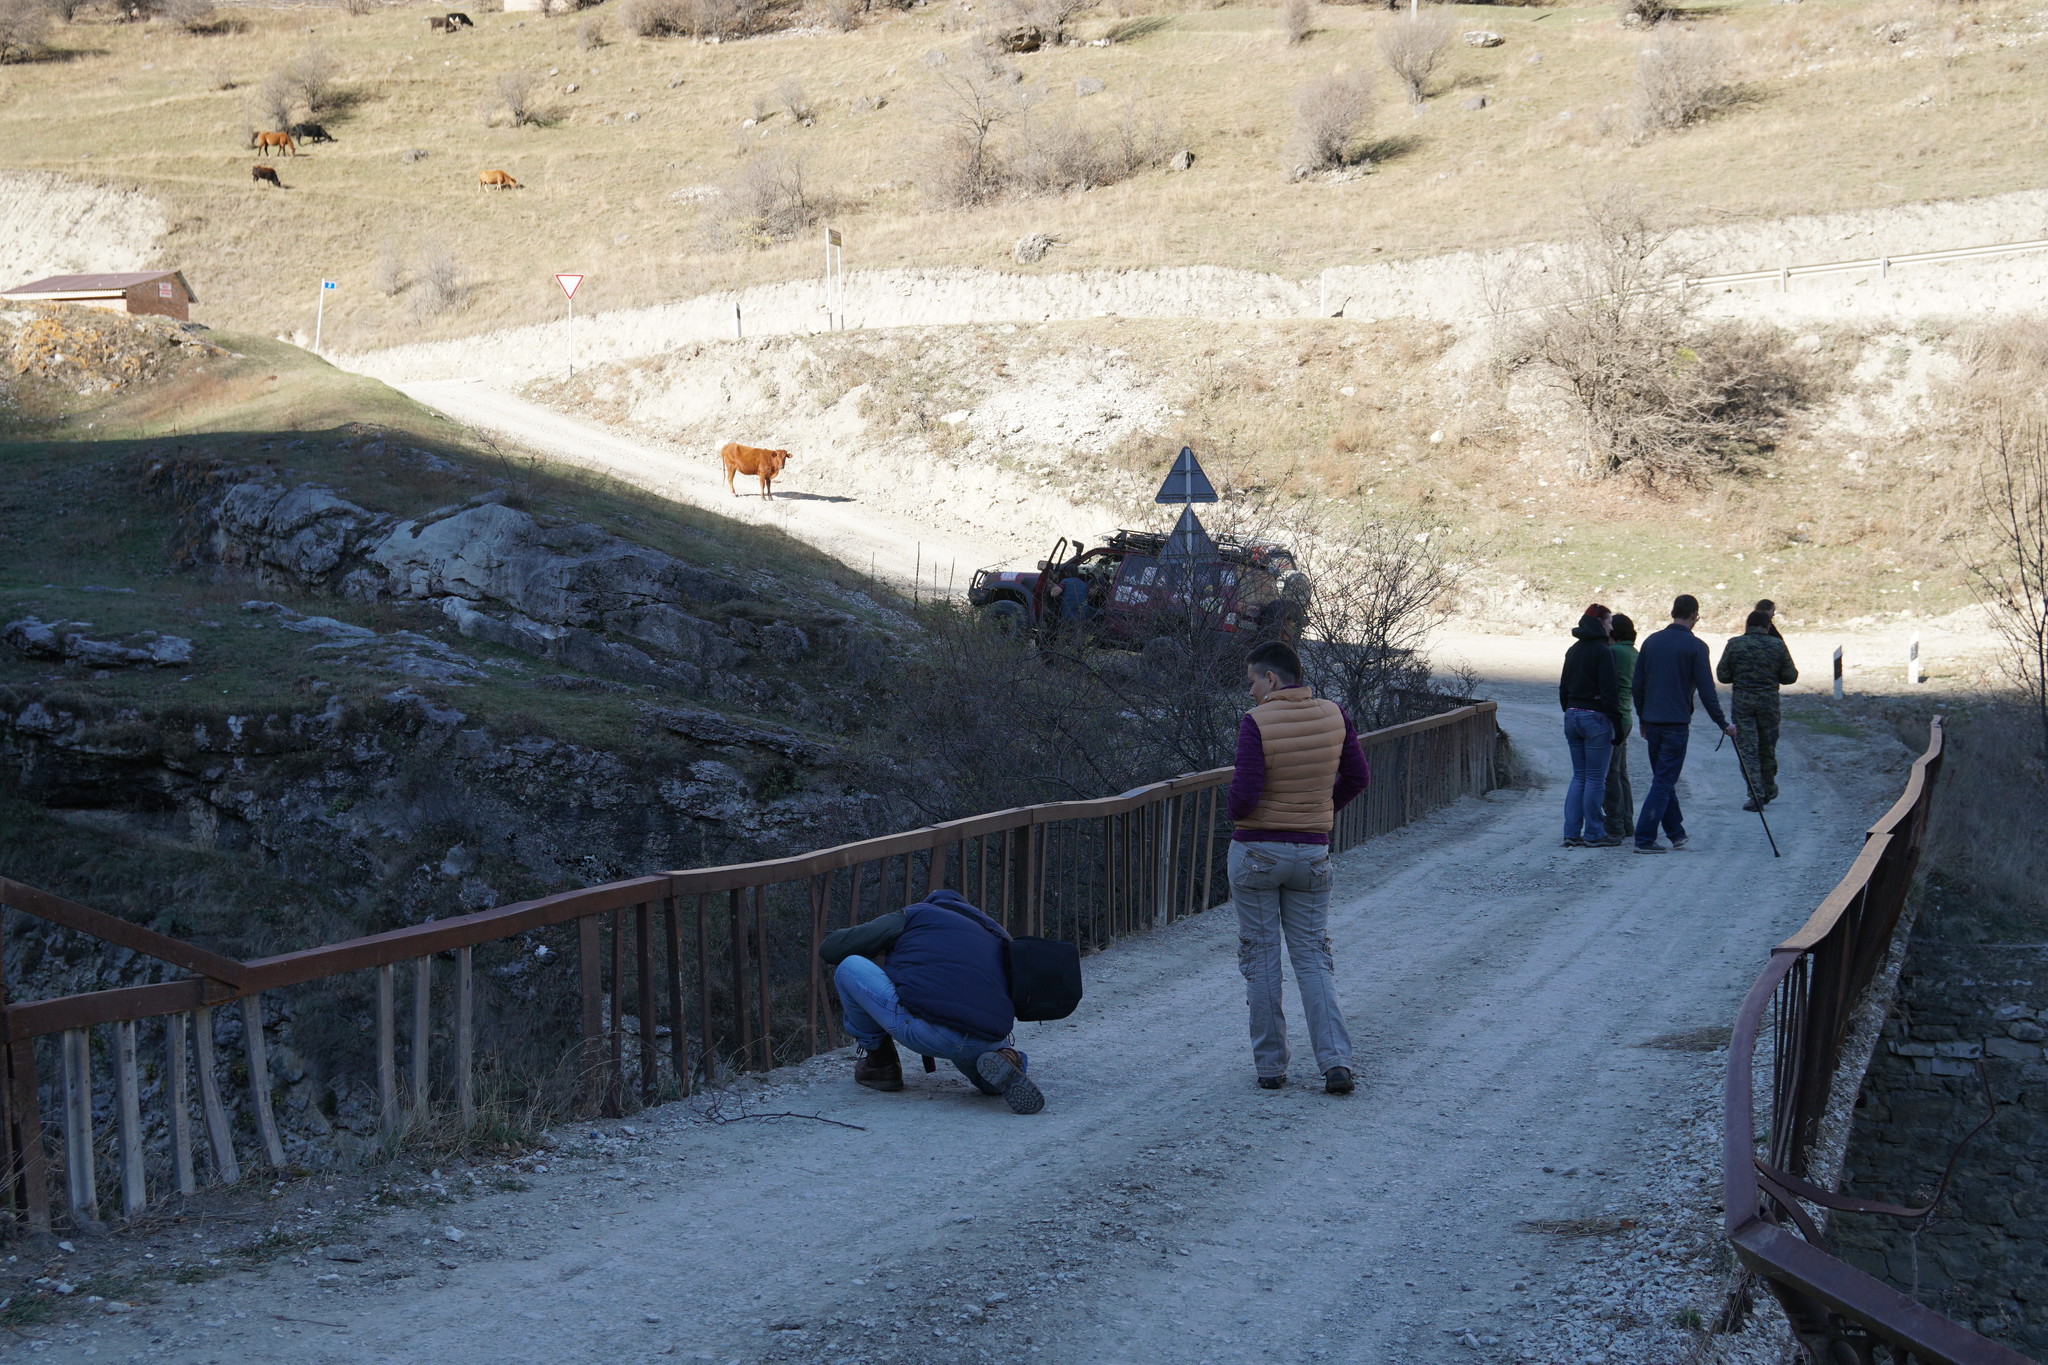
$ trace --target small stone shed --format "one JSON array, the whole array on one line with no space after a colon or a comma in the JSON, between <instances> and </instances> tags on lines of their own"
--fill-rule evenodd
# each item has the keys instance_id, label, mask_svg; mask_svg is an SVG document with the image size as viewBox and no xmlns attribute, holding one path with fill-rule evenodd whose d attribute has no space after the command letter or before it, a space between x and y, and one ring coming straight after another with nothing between
<instances>
[{"instance_id":1,"label":"small stone shed","mask_svg":"<svg viewBox=\"0 0 2048 1365\"><path fill-rule=\"evenodd\" d=\"M12 301L77 304L140 315L166 316L181 321L190 321L190 305L198 300L180 271L173 270L52 276L0 293L0 298Z\"/></svg>"}]
</instances>

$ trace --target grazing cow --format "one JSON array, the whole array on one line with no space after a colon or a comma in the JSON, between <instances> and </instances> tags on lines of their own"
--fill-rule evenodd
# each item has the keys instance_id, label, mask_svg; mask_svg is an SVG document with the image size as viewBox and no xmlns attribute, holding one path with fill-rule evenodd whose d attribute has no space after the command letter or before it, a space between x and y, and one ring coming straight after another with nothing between
<instances>
[{"instance_id":1,"label":"grazing cow","mask_svg":"<svg viewBox=\"0 0 2048 1365\"><path fill-rule=\"evenodd\" d=\"M251 134L251 149L258 149L261 155L267 157L272 146L278 148L286 155L296 156L296 144L288 131L258 131Z\"/></svg>"},{"instance_id":2,"label":"grazing cow","mask_svg":"<svg viewBox=\"0 0 2048 1365\"><path fill-rule=\"evenodd\" d=\"M265 184L285 189L275 169L266 164L258 163L251 167L252 180L260 185Z\"/></svg>"},{"instance_id":3,"label":"grazing cow","mask_svg":"<svg viewBox=\"0 0 2048 1365\"><path fill-rule=\"evenodd\" d=\"M502 189L521 189L520 184L508 173L501 169L481 171L478 178L480 190L489 188Z\"/></svg>"},{"instance_id":4,"label":"grazing cow","mask_svg":"<svg viewBox=\"0 0 2048 1365\"><path fill-rule=\"evenodd\" d=\"M728 442L721 450L729 491L739 497L733 483L737 474L758 477L762 499L772 499L772 482L779 475L791 456L787 450L756 448Z\"/></svg>"},{"instance_id":5,"label":"grazing cow","mask_svg":"<svg viewBox=\"0 0 2048 1365\"><path fill-rule=\"evenodd\" d=\"M445 23L448 31L452 32L459 27L474 27L472 20L466 14L459 12L451 12L445 16Z\"/></svg>"},{"instance_id":6,"label":"grazing cow","mask_svg":"<svg viewBox=\"0 0 2048 1365\"><path fill-rule=\"evenodd\" d=\"M333 135L320 124L308 122L294 125L289 130L292 136L302 143L332 143L336 141Z\"/></svg>"},{"instance_id":7,"label":"grazing cow","mask_svg":"<svg viewBox=\"0 0 2048 1365\"><path fill-rule=\"evenodd\" d=\"M430 31L441 32L452 31L447 19L443 16L429 16L427 21L430 26Z\"/></svg>"}]
</instances>

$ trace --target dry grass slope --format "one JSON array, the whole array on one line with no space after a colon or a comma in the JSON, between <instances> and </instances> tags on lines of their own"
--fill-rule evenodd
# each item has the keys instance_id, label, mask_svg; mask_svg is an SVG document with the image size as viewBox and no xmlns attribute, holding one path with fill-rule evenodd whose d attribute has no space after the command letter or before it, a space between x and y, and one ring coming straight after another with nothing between
<instances>
[{"instance_id":1,"label":"dry grass slope","mask_svg":"<svg viewBox=\"0 0 2048 1365\"><path fill-rule=\"evenodd\" d=\"M1638 142L1627 108L1644 34L1620 27L1610 6L1445 6L1455 29L1487 27L1507 36L1497 49L1453 44L1424 105L1382 115L1370 175L1343 183L1284 183L1296 91L1336 69L1377 70L1384 10L1318 6L1307 39L1292 43L1265 6L1153 11L1155 0L1125 0L1072 21L1076 38L1120 35L1110 46L1057 46L1011 57L1046 114L1102 126L1128 97L1198 157L1193 171L1143 170L1121 184L952 212L927 212L920 162L934 49L958 54L980 16L948 2L736 43L634 37L614 18L608 43L588 47L574 18L478 13L475 31L429 33L425 9L237 11L241 24L193 34L172 23L58 25L51 40L68 58L0 67L0 162L144 188L165 201L172 226L159 254L191 271L213 322L267 332L309 331L318 277L342 282L327 316L329 342L352 349L555 316L554 270L584 271L588 308L623 307L816 270L812 241L719 252L702 231L703 188L728 182L744 153L781 150L802 158L848 228L848 265L961 264L1015 268L1009 249L1027 231L1058 242L1037 269L1219 263L1299 274L1326 265L1557 235L1586 186L1631 181L1690 221L1885 204L2010 189L2048 150L2038 106L2041 18L2003 0L1963 9L1916 0L1733 1L1685 20L1724 46L1743 97L1736 107L1679 132ZM326 122L339 140L305 147L280 195L251 185L242 129L265 79L317 47L332 59L339 91ZM498 96L507 72L533 72L541 126L511 127ZM416 306L409 281L439 252L459 266L448 300ZM480 197L477 171L506 168L526 190ZM813 121L793 120L775 92L795 82L810 96ZM401 261L396 295L376 288L380 259Z\"/></svg>"}]
</instances>

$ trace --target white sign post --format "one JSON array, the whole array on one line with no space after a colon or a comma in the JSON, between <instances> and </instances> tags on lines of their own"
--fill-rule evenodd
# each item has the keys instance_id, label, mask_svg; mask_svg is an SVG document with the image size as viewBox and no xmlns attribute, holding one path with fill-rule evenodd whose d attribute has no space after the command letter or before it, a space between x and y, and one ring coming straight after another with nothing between
<instances>
[{"instance_id":1,"label":"white sign post","mask_svg":"<svg viewBox=\"0 0 2048 1365\"><path fill-rule=\"evenodd\" d=\"M554 277L563 291L568 302L568 376L573 380L574 370L573 303L574 295L585 276L581 274L556 274Z\"/></svg>"},{"instance_id":2,"label":"white sign post","mask_svg":"<svg viewBox=\"0 0 2048 1365\"><path fill-rule=\"evenodd\" d=\"M316 331L312 350L317 354L321 351L323 326L324 326L324 302L326 293L337 289L336 281L321 280L316 307Z\"/></svg>"},{"instance_id":3,"label":"white sign post","mask_svg":"<svg viewBox=\"0 0 2048 1365\"><path fill-rule=\"evenodd\" d=\"M825 233L824 307L826 312L826 330L831 331L843 328L843 241L840 229L827 227Z\"/></svg>"}]
</instances>

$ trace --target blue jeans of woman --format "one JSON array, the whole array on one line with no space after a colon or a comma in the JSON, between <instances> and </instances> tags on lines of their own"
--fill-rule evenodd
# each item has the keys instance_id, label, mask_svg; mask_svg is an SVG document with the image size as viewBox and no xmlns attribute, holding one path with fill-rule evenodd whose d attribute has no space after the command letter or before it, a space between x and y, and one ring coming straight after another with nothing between
<instances>
[{"instance_id":1,"label":"blue jeans of woman","mask_svg":"<svg viewBox=\"0 0 2048 1365\"><path fill-rule=\"evenodd\" d=\"M1572 776L1566 793L1563 834L1566 839L1600 840L1605 838L1604 799L1613 742L1613 726L1606 714L1573 708L1564 713L1564 729L1571 756Z\"/></svg>"}]
</instances>

